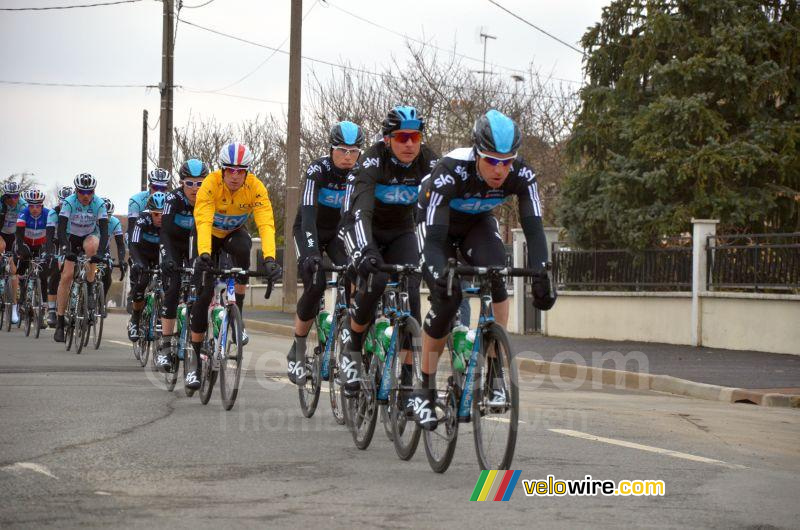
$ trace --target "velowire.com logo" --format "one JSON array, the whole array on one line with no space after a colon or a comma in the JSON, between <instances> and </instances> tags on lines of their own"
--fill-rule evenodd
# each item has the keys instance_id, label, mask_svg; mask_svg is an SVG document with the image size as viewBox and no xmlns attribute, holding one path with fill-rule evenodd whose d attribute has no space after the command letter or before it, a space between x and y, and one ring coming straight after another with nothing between
<instances>
[{"instance_id":1,"label":"velowire.com logo","mask_svg":"<svg viewBox=\"0 0 800 530\"><path fill-rule=\"evenodd\" d=\"M521 474L521 470L483 470L478 480L471 496L470 501L509 501L515 489Z\"/></svg>"}]
</instances>

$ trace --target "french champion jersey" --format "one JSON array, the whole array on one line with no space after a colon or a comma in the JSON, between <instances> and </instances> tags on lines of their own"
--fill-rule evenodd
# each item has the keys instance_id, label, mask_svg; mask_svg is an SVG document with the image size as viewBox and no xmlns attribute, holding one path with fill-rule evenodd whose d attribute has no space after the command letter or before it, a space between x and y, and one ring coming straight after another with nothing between
<instances>
[{"instance_id":1,"label":"french champion jersey","mask_svg":"<svg viewBox=\"0 0 800 530\"><path fill-rule=\"evenodd\" d=\"M16 224L17 228L24 228L23 241L30 247L38 247L45 244L46 240L46 231L48 218L50 213L49 209L43 207L39 216L33 217L27 206L19 215Z\"/></svg>"},{"instance_id":2,"label":"french champion jersey","mask_svg":"<svg viewBox=\"0 0 800 530\"><path fill-rule=\"evenodd\" d=\"M419 199L419 207L427 225L443 225L458 226L471 223L476 215L491 212L515 194L519 199L520 217L533 216L541 217L542 213L535 172L523 159L517 158L513 163L508 176L502 186L497 189L490 188L483 179L478 176L474 148L460 148L449 153L439 160L429 177L423 182Z\"/></svg>"},{"instance_id":3,"label":"french champion jersey","mask_svg":"<svg viewBox=\"0 0 800 530\"><path fill-rule=\"evenodd\" d=\"M98 225L98 220L108 218L107 211L103 200L96 195L94 195L91 202L85 206L80 203L77 194L72 194L64 200L59 216L68 218L67 235L73 235L79 237L83 237L97 233Z\"/></svg>"},{"instance_id":4,"label":"french champion jersey","mask_svg":"<svg viewBox=\"0 0 800 530\"><path fill-rule=\"evenodd\" d=\"M17 204L10 208L6 203L6 197L3 195L0 199L0 214L2 214L3 224L1 229L2 233L9 234L14 234L16 230L16 226L17 220L20 214L27 206L27 203L21 196L18 200Z\"/></svg>"}]
</instances>

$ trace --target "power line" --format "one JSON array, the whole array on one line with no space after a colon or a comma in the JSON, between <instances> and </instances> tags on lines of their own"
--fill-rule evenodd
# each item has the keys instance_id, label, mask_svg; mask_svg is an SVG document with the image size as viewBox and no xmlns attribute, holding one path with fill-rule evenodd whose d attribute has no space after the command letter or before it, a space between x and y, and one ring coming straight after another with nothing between
<instances>
[{"instance_id":1,"label":"power line","mask_svg":"<svg viewBox=\"0 0 800 530\"><path fill-rule=\"evenodd\" d=\"M316 63L322 64L336 68L381 78L396 82L403 82L402 78L388 74L371 71L366 69L333 62L321 59L305 56L300 58ZM270 46L259 43L197 24L193 23L181 18L179 21L199 29L224 37L258 47L271 50L288 56L289 52ZM515 95L515 92L505 91L497 91L497 93L508 95ZM465 87L444 84L442 85L452 88L459 88L463 89ZM561 99L556 96L546 96L552 99ZM214 91L205 91L211 93ZM568 97L577 97L573 95Z\"/></svg>"},{"instance_id":2,"label":"power line","mask_svg":"<svg viewBox=\"0 0 800 530\"><path fill-rule=\"evenodd\" d=\"M336 5L327 0L323 0L323 5L327 5L350 16L368 24L408 40L442 51L451 55L459 57L479 63L483 63L483 59L467 55L456 51L438 46L400 32L394 30ZM525 69L514 68L494 63L490 66L498 67L512 72L527 73ZM549 79L578 84L583 84L579 81L552 77Z\"/></svg>"},{"instance_id":3,"label":"power line","mask_svg":"<svg viewBox=\"0 0 800 530\"><path fill-rule=\"evenodd\" d=\"M488 1L519 20L558 42L571 49L583 55L585 55L583 51L578 49L566 42L551 34L546 31L511 11L498 3L494 0L488 0Z\"/></svg>"},{"instance_id":4,"label":"power line","mask_svg":"<svg viewBox=\"0 0 800 530\"><path fill-rule=\"evenodd\" d=\"M273 57L274 57L278 50L274 50L260 63L253 69L237 80L221 88L210 91L211 92L218 92L226 90L240 83L251 76L260 69ZM303 16L302 18L303 22L319 2L319 0L316 0ZM281 50L289 39L288 35L277 48Z\"/></svg>"},{"instance_id":5,"label":"power line","mask_svg":"<svg viewBox=\"0 0 800 530\"><path fill-rule=\"evenodd\" d=\"M200 94L205 94L221 96L268 103L281 105L282 106L287 104L287 102L267 99L221 92L204 90L188 87L178 87L181 89L188 92Z\"/></svg>"},{"instance_id":6,"label":"power line","mask_svg":"<svg viewBox=\"0 0 800 530\"><path fill-rule=\"evenodd\" d=\"M3 8L0 8L0 11L36 11L59 10L82 8L98 7L140 2L144 0L116 0L116 1L97 3L73 5L58 6L40 7Z\"/></svg>"},{"instance_id":7,"label":"power line","mask_svg":"<svg viewBox=\"0 0 800 530\"><path fill-rule=\"evenodd\" d=\"M215 1L216 0L210 0L198 5L185 5L181 0L179 3L179 9L184 8L189 8L189 9L205 7Z\"/></svg>"},{"instance_id":8,"label":"power line","mask_svg":"<svg viewBox=\"0 0 800 530\"><path fill-rule=\"evenodd\" d=\"M158 85L126 84L87 84L69 83L47 82L21 81L0 80L0 84L14 85L35 86L73 87L90 88L159 88Z\"/></svg>"}]
</instances>

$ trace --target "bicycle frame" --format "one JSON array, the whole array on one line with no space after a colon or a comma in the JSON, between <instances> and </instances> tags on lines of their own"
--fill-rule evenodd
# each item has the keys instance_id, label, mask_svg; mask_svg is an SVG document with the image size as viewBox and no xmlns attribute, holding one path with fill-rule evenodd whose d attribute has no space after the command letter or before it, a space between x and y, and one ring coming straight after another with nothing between
<instances>
[{"instance_id":1,"label":"bicycle frame","mask_svg":"<svg viewBox=\"0 0 800 530\"><path fill-rule=\"evenodd\" d=\"M473 399L472 390L478 359L480 352L483 332L489 326L495 322L491 296L489 292L488 282L482 280L480 289L481 309L473 347L468 365L466 371L465 378L458 409L458 419L462 422L467 422L470 420L472 403Z\"/></svg>"},{"instance_id":2,"label":"bicycle frame","mask_svg":"<svg viewBox=\"0 0 800 530\"><path fill-rule=\"evenodd\" d=\"M399 271L400 277L399 282L389 282L384 297L389 303L383 304L382 313L390 320L393 330L389 346L385 353L383 372L380 384L375 397L379 403L387 402L391 390L390 386L393 357L398 354L398 339L399 333L405 319L411 316L408 291L408 276L409 272ZM382 348L380 337L374 337L375 343Z\"/></svg>"},{"instance_id":3,"label":"bicycle frame","mask_svg":"<svg viewBox=\"0 0 800 530\"><path fill-rule=\"evenodd\" d=\"M337 333L340 322L339 315L348 308L346 300L345 279L344 272L337 274L337 279L326 282L327 286L332 287L336 287L337 293L332 319L331 326L324 347L321 369L321 377L326 378L330 375L327 372L330 356ZM317 323L317 332L319 337L321 330ZM324 295L322 300L324 303Z\"/></svg>"}]
</instances>

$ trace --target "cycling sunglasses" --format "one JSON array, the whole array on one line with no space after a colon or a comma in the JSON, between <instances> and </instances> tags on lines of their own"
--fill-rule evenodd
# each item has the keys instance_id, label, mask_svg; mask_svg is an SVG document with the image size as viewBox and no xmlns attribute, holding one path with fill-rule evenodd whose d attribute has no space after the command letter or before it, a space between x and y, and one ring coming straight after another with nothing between
<instances>
[{"instance_id":1,"label":"cycling sunglasses","mask_svg":"<svg viewBox=\"0 0 800 530\"><path fill-rule=\"evenodd\" d=\"M422 133L418 131L414 131L412 132L396 132L389 135L390 137L394 139L400 143L406 143L410 140L413 143L417 143L421 142Z\"/></svg>"},{"instance_id":2,"label":"cycling sunglasses","mask_svg":"<svg viewBox=\"0 0 800 530\"><path fill-rule=\"evenodd\" d=\"M76 190L78 194L83 195L90 195L95 193L95 191L93 190L82 190L78 189L80 190Z\"/></svg>"},{"instance_id":3,"label":"cycling sunglasses","mask_svg":"<svg viewBox=\"0 0 800 530\"><path fill-rule=\"evenodd\" d=\"M5 198L10 199L18 199L20 196L21 195L17 193L15 194L4 194Z\"/></svg>"},{"instance_id":4,"label":"cycling sunglasses","mask_svg":"<svg viewBox=\"0 0 800 530\"><path fill-rule=\"evenodd\" d=\"M361 150L360 148L355 148L337 147L333 147L334 150L344 155L352 155L357 156L360 154Z\"/></svg>"},{"instance_id":5,"label":"cycling sunglasses","mask_svg":"<svg viewBox=\"0 0 800 530\"><path fill-rule=\"evenodd\" d=\"M182 183L188 188L198 188L202 185L203 181L196 181L186 180Z\"/></svg>"},{"instance_id":6,"label":"cycling sunglasses","mask_svg":"<svg viewBox=\"0 0 800 530\"><path fill-rule=\"evenodd\" d=\"M240 175L245 174L248 172L248 168L231 167L223 167L224 171L228 172L234 175Z\"/></svg>"},{"instance_id":7,"label":"cycling sunglasses","mask_svg":"<svg viewBox=\"0 0 800 530\"><path fill-rule=\"evenodd\" d=\"M515 154L509 157L499 158L486 155L478 151L477 153L480 158L486 161L493 166L501 165L506 167L512 164L517 157L517 155Z\"/></svg>"},{"instance_id":8,"label":"cycling sunglasses","mask_svg":"<svg viewBox=\"0 0 800 530\"><path fill-rule=\"evenodd\" d=\"M167 185L165 183L164 185L158 184L151 184L150 187L152 190L159 191L164 191L167 189Z\"/></svg>"}]
</instances>

